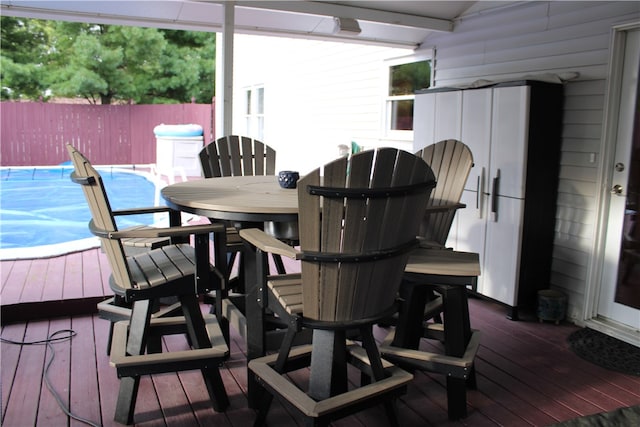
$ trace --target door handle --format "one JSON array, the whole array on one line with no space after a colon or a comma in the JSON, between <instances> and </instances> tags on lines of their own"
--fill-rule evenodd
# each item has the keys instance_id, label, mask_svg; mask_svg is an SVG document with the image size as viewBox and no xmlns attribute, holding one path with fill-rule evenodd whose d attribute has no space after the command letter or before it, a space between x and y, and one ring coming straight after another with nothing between
<instances>
[{"instance_id":1,"label":"door handle","mask_svg":"<svg viewBox=\"0 0 640 427\"><path fill-rule=\"evenodd\" d=\"M498 220L498 197L500 178L500 170L498 169L492 183L491 206L491 211L494 216L494 221L497 222Z\"/></svg>"},{"instance_id":2,"label":"door handle","mask_svg":"<svg viewBox=\"0 0 640 427\"><path fill-rule=\"evenodd\" d=\"M620 195L622 195L623 191L623 187L621 185L617 184L613 186L611 190L610 189L611 194Z\"/></svg>"},{"instance_id":3,"label":"door handle","mask_svg":"<svg viewBox=\"0 0 640 427\"><path fill-rule=\"evenodd\" d=\"M484 190L485 176L485 168L482 166L480 174L477 178L476 193L476 209L478 214L478 218L483 218L483 199L485 196Z\"/></svg>"}]
</instances>

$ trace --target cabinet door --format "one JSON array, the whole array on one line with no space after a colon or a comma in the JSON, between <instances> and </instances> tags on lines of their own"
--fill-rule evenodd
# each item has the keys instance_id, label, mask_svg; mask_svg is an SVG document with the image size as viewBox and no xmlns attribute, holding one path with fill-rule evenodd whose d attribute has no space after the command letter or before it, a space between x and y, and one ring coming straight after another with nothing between
<instances>
[{"instance_id":1,"label":"cabinet door","mask_svg":"<svg viewBox=\"0 0 640 427\"><path fill-rule=\"evenodd\" d=\"M435 122L434 142L450 139L461 139L462 103L462 97L463 91L452 91L448 92L436 92L436 99Z\"/></svg>"},{"instance_id":2,"label":"cabinet door","mask_svg":"<svg viewBox=\"0 0 640 427\"><path fill-rule=\"evenodd\" d=\"M414 103L414 140L413 151L416 152L426 146L445 139L461 139L461 129L462 105L462 91L456 90L455 91L435 92L425 93L416 95Z\"/></svg>"},{"instance_id":3,"label":"cabinet door","mask_svg":"<svg viewBox=\"0 0 640 427\"><path fill-rule=\"evenodd\" d=\"M499 195L517 198L523 198L525 189L527 141L528 134L530 86L516 86L512 87L497 88L493 90L493 107L492 126L489 185L497 179L496 186Z\"/></svg>"},{"instance_id":4,"label":"cabinet door","mask_svg":"<svg viewBox=\"0 0 640 427\"><path fill-rule=\"evenodd\" d=\"M482 294L511 306L517 305L522 225L524 206L524 200L505 197L498 197L496 201L498 205L499 213L495 221L490 218L486 220L486 233L484 249L484 260L481 273L483 277L482 289L478 290Z\"/></svg>"},{"instance_id":5,"label":"cabinet door","mask_svg":"<svg viewBox=\"0 0 640 427\"><path fill-rule=\"evenodd\" d=\"M491 134L492 100L492 89L479 89L463 91L462 108L461 135L461 141L469 147L473 155L474 165L469 175L465 189L472 191L476 191L487 192L487 175L488 175ZM479 211L482 212L482 204L474 204Z\"/></svg>"},{"instance_id":6,"label":"cabinet door","mask_svg":"<svg viewBox=\"0 0 640 427\"><path fill-rule=\"evenodd\" d=\"M413 153L414 153L427 146L434 143L435 115L436 100L435 93L425 93L416 95L414 102L414 111L413 128L414 132Z\"/></svg>"},{"instance_id":7,"label":"cabinet door","mask_svg":"<svg viewBox=\"0 0 640 427\"><path fill-rule=\"evenodd\" d=\"M486 190L486 178L488 174L491 127L492 89L479 89L475 90L462 91L461 141L470 148L473 158L474 165L470 172L461 200L467 206L463 209L459 209L456 214L447 246L456 248L458 250L482 253L482 247L484 240L484 226L480 227L479 222L485 215L486 198L484 194Z\"/></svg>"},{"instance_id":8,"label":"cabinet door","mask_svg":"<svg viewBox=\"0 0 640 427\"><path fill-rule=\"evenodd\" d=\"M458 210L447 241L447 247L451 247L459 251L482 253L484 249L485 231L485 222L477 207L483 195L473 191L464 190L460 200L467 206Z\"/></svg>"}]
</instances>

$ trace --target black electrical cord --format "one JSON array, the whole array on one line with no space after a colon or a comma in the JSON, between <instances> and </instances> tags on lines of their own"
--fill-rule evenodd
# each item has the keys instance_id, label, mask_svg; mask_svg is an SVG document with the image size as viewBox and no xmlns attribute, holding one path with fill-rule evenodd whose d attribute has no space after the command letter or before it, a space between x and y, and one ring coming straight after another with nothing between
<instances>
[{"instance_id":1,"label":"black electrical cord","mask_svg":"<svg viewBox=\"0 0 640 427\"><path fill-rule=\"evenodd\" d=\"M90 420L86 419L74 414L67 408L59 395L55 390L48 377L48 372L55 356L55 351L52 343L69 340L78 334L73 329L63 329L51 333L45 340L27 341L16 341L7 339L0 337L0 342L24 346L25 345L47 345L50 351L50 356L43 373L43 376L46 386L57 402L59 406L67 416L81 422L94 427L100 427L100 425ZM57 336L64 333L68 334L63 336Z\"/></svg>"}]
</instances>

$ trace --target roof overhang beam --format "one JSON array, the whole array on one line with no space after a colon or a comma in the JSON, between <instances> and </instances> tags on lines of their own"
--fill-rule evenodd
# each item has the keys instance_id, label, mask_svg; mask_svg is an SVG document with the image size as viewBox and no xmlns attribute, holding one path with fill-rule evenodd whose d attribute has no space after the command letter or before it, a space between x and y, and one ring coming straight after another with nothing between
<instances>
[{"instance_id":1,"label":"roof overhang beam","mask_svg":"<svg viewBox=\"0 0 640 427\"><path fill-rule=\"evenodd\" d=\"M240 7L275 10L286 12L292 12L323 16L347 18L378 23L438 31L449 32L453 31L453 21L403 13L399 13L368 8L338 4L330 2L316 1L236 1L235 6Z\"/></svg>"}]
</instances>

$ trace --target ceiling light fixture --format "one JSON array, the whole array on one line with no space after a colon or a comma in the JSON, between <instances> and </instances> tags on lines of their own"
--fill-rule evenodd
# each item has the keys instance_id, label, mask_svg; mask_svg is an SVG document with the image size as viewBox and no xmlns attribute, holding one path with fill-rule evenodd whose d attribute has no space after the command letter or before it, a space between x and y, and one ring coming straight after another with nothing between
<instances>
[{"instance_id":1,"label":"ceiling light fixture","mask_svg":"<svg viewBox=\"0 0 640 427\"><path fill-rule=\"evenodd\" d=\"M334 34L340 34L355 35L360 33L361 29L359 25L357 20L352 18L347 18L335 17L334 20L335 25L334 26Z\"/></svg>"}]
</instances>

